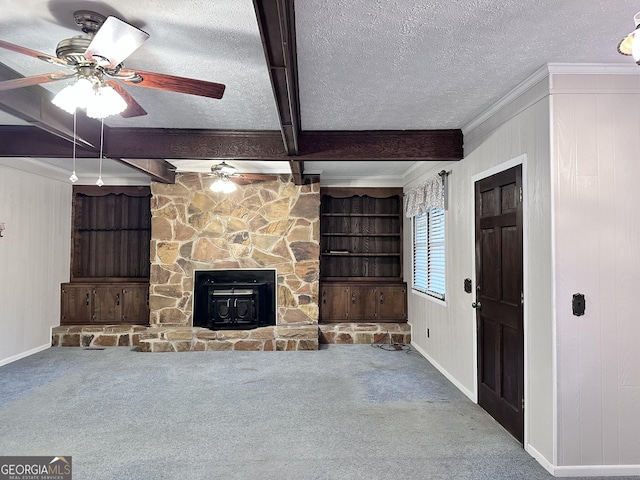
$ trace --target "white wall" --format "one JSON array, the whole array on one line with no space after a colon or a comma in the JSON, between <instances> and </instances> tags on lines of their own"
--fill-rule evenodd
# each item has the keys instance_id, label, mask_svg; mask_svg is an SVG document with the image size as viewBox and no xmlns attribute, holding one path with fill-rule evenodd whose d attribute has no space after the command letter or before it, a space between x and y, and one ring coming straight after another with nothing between
<instances>
[{"instance_id":1,"label":"white wall","mask_svg":"<svg viewBox=\"0 0 640 480\"><path fill-rule=\"evenodd\" d=\"M70 269L71 209L72 189L70 184L12 168L5 165L0 165L0 222L7 224L0 245L0 365L7 363L49 346L50 342L50 327L60 325L60 283L68 281Z\"/></svg>"},{"instance_id":2,"label":"white wall","mask_svg":"<svg viewBox=\"0 0 640 480\"><path fill-rule=\"evenodd\" d=\"M476 297L463 291L464 278L471 278L475 289L473 176L501 168L513 159L526 155L526 162L523 167L525 228L524 286L525 294L525 448L543 464L551 465L554 458L554 411L552 291L550 164L550 117L547 76L539 74L529 85L516 92L483 121L465 131L465 159L449 164L425 164L410 175L405 191L417 185L443 168L451 171L448 180L448 209L446 213L446 245L447 277L446 305L410 291L408 302L413 343L464 392L473 399L477 397L475 334L475 310L470 306ZM411 221L405 218L404 260L406 281L411 281ZM426 334L428 327L430 331L429 339Z\"/></svg>"},{"instance_id":3,"label":"white wall","mask_svg":"<svg viewBox=\"0 0 640 480\"><path fill-rule=\"evenodd\" d=\"M640 196L638 182L640 178L640 75L553 75L551 84L553 121L553 192L555 204L555 231L558 364L558 465L567 467L585 465L636 465L635 470L625 472L638 474L640 469L640 304L637 298L640 281ZM571 296L578 291L586 296L586 312L584 316L572 316ZM564 473L575 474L584 470L565 468Z\"/></svg>"}]
</instances>

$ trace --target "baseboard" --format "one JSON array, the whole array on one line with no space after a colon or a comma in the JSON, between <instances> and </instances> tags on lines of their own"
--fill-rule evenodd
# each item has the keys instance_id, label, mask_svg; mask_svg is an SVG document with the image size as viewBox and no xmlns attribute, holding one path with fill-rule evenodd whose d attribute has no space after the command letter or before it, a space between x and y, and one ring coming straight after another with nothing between
<instances>
[{"instance_id":1,"label":"baseboard","mask_svg":"<svg viewBox=\"0 0 640 480\"><path fill-rule=\"evenodd\" d=\"M543 455L532 446L528 444L525 449L543 468L556 477L606 477L629 476L636 476L640 475L640 465L593 465L571 466L555 466Z\"/></svg>"},{"instance_id":2,"label":"baseboard","mask_svg":"<svg viewBox=\"0 0 640 480\"><path fill-rule=\"evenodd\" d=\"M554 467L552 462L551 462L542 454L539 451L529 444L526 444L525 451L531 455L541 466L551 474L554 475L554 471L555 467Z\"/></svg>"},{"instance_id":3,"label":"baseboard","mask_svg":"<svg viewBox=\"0 0 640 480\"><path fill-rule=\"evenodd\" d=\"M47 349L51 347L50 343L45 344L27 351L4 359L0 359L0 367L13 362Z\"/></svg>"},{"instance_id":4,"label":"baseboard","mask_svg":"<svg viewBox=\"0 0 640 480\"><path fill-rule=\"evenodd\" d=\"M640 465L583 465L581 466L556 466L552 474L557 477L605 477L628 476L640 476Z\"/></svg>"},{"instance_id":5,"label":"baseboard","mask_svg":"<svg viewBox=\"0 0 640 480\"><path fill-rule=\"evenodd\" d=\"M417 345L412 341L411 346L415 349L424 357L442 374L474 403L477 403L477 398L475 394L470 391L452 376L440 365L425 352L422 348Z\"/></svg>"}]
</instances>

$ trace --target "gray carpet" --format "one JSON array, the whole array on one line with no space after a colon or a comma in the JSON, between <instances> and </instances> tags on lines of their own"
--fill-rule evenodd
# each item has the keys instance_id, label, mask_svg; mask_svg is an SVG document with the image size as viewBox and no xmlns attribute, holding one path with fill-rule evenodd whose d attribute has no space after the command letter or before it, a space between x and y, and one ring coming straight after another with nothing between
<instances>
[{"instance_id":1,"label":"gray carpet","mask_svg":"<svg viewBox=\"0 0 640 480\"><path fill-rule=\"evenodd\" d=\"M78 348L53 348L0 368L0 455L72 455L74 479L264 479L544 479L553 478L479 407L471 402L418 354L383 350L366 345L333 345L316 352L224 352L138 353L125 346L92 351Z\"/></svg>"}]
</instances>

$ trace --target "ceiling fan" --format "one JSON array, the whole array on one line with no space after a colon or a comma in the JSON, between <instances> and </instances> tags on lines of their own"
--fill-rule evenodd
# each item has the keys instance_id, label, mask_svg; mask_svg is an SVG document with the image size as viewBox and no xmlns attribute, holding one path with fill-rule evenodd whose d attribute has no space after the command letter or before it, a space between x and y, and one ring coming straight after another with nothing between
<instances>
[{"instance_id":1,"label":"ceiling fan","mask_svg":"<svg viewBox=\"0 0 640 480\"><path fill-rule=\"evenodd\" d=\"M106 17L98 13L86 10L79 10L73 13L75 21L85 34L66 39L58 43L55 56L50 55L0 40L0 48L37 58L55 65L68 68L72 72L62 72L50 73L10 80L0 81L0 91L41 84L75 77L79 80L88 79L95 91L106 86L113 88L126 104L126 109L119 114L126 118L148 114L142 107L116 80L135 86L176 92L218 99L222 98L226 85L217 83L128 68L121 63L149 38L149 34L113 16Z\"/></svg>"},{"instance_id":2,"label":"ceiling fan","mask_svg":"<svg viewBox=\"0 0 640 480\"><path fill-rule=\"evenodd\" d=\"M210 189L215 192L229 193L235 191L237 187L233 184L242 185L252 184L255 181L272 181L278 179L277 175L260 174L242 173L238 173L237 169L233 166L228 164L223 160L221 163L211 166L211 176L216 180L211 184Z\"/></svg>"}]
</instances>

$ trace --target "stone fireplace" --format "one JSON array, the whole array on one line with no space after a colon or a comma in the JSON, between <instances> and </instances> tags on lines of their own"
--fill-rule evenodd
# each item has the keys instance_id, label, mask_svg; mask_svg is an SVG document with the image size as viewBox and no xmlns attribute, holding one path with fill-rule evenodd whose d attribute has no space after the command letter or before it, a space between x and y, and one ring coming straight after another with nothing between
<instances>
[{"instance_id":1,"label":"stone fireplace","mask_svg":"<svg viewBox=\"0 0 640 480\"><path fill-rule=\"evenodd\" d=\"M191 349L221 349L216 342L239 340L262 340L262 345L252 344L250 349L317 349L318 328L319 252L319 184L296 186L289 176L279 176L277 180L254 183L240 187L232 194L214 193L208 188L212 180L207 174L176 174L176 184L152 183L152 207L150 298L150 326L183 332L175 338L191 336ZM194 297L197 276L205 275L199 272L227 272L227 284L234 282L236 273L248 270L273 271L275 276L273 321L271 325L231 326L211 331L200 318L202 307ZM236 312L243 316L250 315L251 289L227 286L224 295L231 295L229 306L237 305ZM211 281L206 290L210 296L218 290ZM218 302L221 312L225 311L226 299Z\"/></svg>"}]
</instances>

